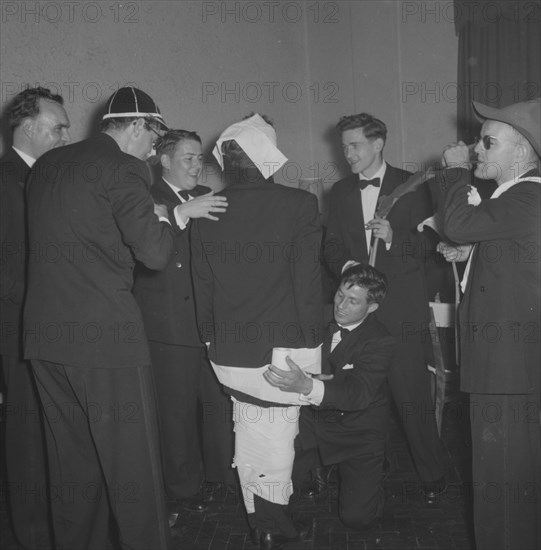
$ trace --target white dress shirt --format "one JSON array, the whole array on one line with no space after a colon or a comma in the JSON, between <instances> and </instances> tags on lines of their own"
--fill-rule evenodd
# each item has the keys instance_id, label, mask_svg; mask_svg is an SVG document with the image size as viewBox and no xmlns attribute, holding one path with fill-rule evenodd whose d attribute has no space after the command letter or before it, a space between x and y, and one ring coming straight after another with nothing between
<instances>
[{"instance_id":1,"label":"white dress shirt","mask_svg":"<svg viewBox=\"0 0 541 550\"><path fill-rule=\"evenodd\" d=\"M16 152L31 169L36 161L36 159L35 159L26 153L17 148L13 146L12 148L16 151Z\"/></svg>"},{"instance_id":2,"label":"white dress shirt","mask_svg":"<svg viewBox=\"0 0 541 550\"><path fill-rule=\"evenodd\" d=\"M320 405L324 397L325 385L323 381L313 378L313 386L312 391L308 394L299 394L300 400L314 405ZM332 335L331 346L331 353L341 341L341 333L339 329ZM339 328L346 328L351 331L357 328L362 322L363 321L344 327L338 324Z\"/></svg>"},{"instance_id":3,"label":"white dress shirt","mask_svg":"<svg viewBox=\"0 0 541 550\"><path fill-rule=\"evenodd\" d=\"M190 218L186 216L182 216L178 211L176 206L174 212L175 219L180 229L182 230L186 229L187 225L190 220ZM180 199L182 204L187 202L178 192L182 190L173 185L169 182L162 176L162 178L164 181ZM194 198L188 191L189 200L192 200Z\"/></svg>"},{"instance_id":4,"label":"white dress shirt","mask_svg":"<svg viewBox=\"0 0 541 550\"><path fill-rule=\"evenodd\" d=\"M363 216L365 224L374 218L375 213L383 179L385 175L387 165L385 161L383 161L382 165L378 171L370 178L365 177L363 174L359 173L359 180L365 180L379 178L380 180L380 187L377 187L370 185L360 191L362 199L362 206ZM367 246L367 249L370 250L372 231L365 229L365 233Z\"/></svg>"}]
</instances>

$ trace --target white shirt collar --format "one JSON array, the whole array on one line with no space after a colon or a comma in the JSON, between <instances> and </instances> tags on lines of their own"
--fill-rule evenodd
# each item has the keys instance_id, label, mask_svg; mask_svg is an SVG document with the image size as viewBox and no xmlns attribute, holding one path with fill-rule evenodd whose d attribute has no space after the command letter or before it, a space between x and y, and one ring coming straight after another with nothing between
<instances>
[{"instance_id":1,"label":"white shirt collar","mask_svg":"<svg viewBox=\"0 0 541 550\"><path fill-rule=\"evenodd\" d=\"M383 180L386 170L387 165L385 161L383 161L381 166L377 172L370 178L368 178L361 173L358 174L359 178L359 180L364 180L371 179L380 178L380 186L383 181Z\"/></svg>"},{"instance_id":2,"label":"white shirt collar","mask_svg":"<svg viewBox=\"0 0 541 550\"><path fill-rule=\"evenodd\" d=\"M17 148L13 146L12 145L13 150L17 151L16 152L30 168L34 165L36 161L37 160L26 153Z\"/></svg>"},{"instance_id":3,"label":"white shirt collar","mask_svg":"<svg viewBox=\"0 0 541 550\"><path fill-rule=\"evenodd\" d=\"M524 174L520 174L522 175L517 176L510 180L501 184L497 187L493 193L490 198L496 198L500 196L506 191L508 190L519 182L519 180L522 180Z\"/></svg>"},{"instance_id":4,"label":"white shirt collar","mask_svg":"<svg viewBox=\"0 0 541 550\"><path fill-rule=\"evenodd\" d=\"M190 191L181 189L175 186L168 181L162 176L163 181L169 186L176 195L180 198L182 202L185 202L183 198L179 195L179 191L186 191L190 197L194 198L193 197L192 193Z\"/></svg>"},{"instance_id":5,"label":"white shirt collar","mask_svg":"<svg viewBox=\"0 0 541 550\"><path fill-rule=\"evenodd\" d=\"M342 326L341 324L337 323L337 325L341 328L343 328L351 332L352 331L356 329L364 320L363 318L363 320L357 323L346 326Z\"/></svg>"}]
</instances>

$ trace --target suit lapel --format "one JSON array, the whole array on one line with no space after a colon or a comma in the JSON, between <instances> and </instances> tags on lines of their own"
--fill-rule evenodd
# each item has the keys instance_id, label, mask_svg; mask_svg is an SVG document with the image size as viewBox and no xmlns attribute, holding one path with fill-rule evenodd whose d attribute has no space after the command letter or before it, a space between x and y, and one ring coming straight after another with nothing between
<instances>
[{"instance_id":1,"label":"suit lapel","mask_svg":"<svg viewBox=\"0 0 541 550\"><path fill-rule=\"evenodd\" d=\"M348 180L349 188L346 193L344 207L344 218L350 226L347 234L351 235L352 242L350 248L353 251L360 251L361 258L354 258L358 261L367 261L368 257L368 251L366 243L365 231L364 227L365 223L363 214L362 201L362 196L358 185L359 179L357 174L352 174Z\"/></svg>"},{"instance_id":2,"label":"suit lapel","mask_svg":"<svg viewBox=\"0 0 541 550\"><path fill-rule=\"evenodd\" d=\"M30 168L18 153L14 149L10 147L3 159L3 170L2 177L8 177L8 171L13 173L21 187L25 188L25 183L30 172Z\"/></svg>"},{"instance_id":3,"label":"suit lapel","mask_svg":"<svg viewBox=\"0 0 541 550\"><path fill-rule=\"evenodd\" d=\"M332 374L334 371L334 369L330 362L331 348L332 339L333 335L333 325L329 324L326 331L324 339L322 345L322 374Z\"/></svg>"},{"instance_id":4,"label":"suit lapel","mask_svg":"<svg viewBox=\"0 0 541 550\"><path fill-rule=\"evenodd\" d=\"M153 198L156 202L164 204L167 206L172 206L176 205L181 204L181 199L162 178L158 179L151 188L151 193Z\"/></svg>"},{"instance_id":5,"label":"suit lapel","mask_svg":"<svg viewBox=\"0 0 541 550\"><path fill-rule=\"evenodd\" d=\"M401 182L397 181L396 174L394 168L387 163L387 166L383 180L378 200L379 202L379 197L386 196L390 195L394 190Z\"/></svg>"},{"instance_id":6,"label":"suit lapel","mask_svg":"<svg viewBox=\"0 0 541 550\"><path fill-rule=\"evenodd\" d=\"M175 205L181 204L181 198L161 177L151 188L153 196L155 200L159 199L163 202ZM194 189L188 191L189 195L195 198L208 192L205 187L197 185Z\"/></svg>"},{"instance_id":7,"label":"suit lapel","mask_svg":"<svg viewBox=\"0 0 541 550\"><path fill-rule=\"evenodd\" d=\"M369 314L369 316L357 327L353 330L344 338L343 338L331 353L328 360L331 367L331 374L334 374L347 364L351 362L351 349L356 346L358 341L362 338L362 334L369 326L374 321L374 314Z\"/></svg>"}]
</instances>

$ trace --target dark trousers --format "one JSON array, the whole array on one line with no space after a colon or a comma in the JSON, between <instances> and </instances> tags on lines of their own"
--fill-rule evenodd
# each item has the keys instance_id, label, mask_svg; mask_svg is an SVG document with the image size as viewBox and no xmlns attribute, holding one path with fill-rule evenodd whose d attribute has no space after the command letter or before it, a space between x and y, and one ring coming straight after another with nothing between
<instances>
[{"instance_id":1,"label":"dark trousers","mask_svg":"<svg viewBox=\"0 0 541 550\"><path fill-rule=\"evenodd\" d=\"M434 481L442 477L445 472L445 463L443 447L437 429L435 414L431 391L430 380L431 373L427 369L425 363L419 358L423 356L422 345L421 341L411 341L397 346L388 376L390 390L404 429L413 461L420 479L424 482Z\"/></svg>"},{"instance_id":2,"label":"dark trousers","mask_svg":"<svg viewBox=\"0 0 541 550\"><path fill-rule=\"evenodd\" d=\"M358 453L347 455L338 445L334 445L332 459L320 454L319 443L325 436L325 429L321 418L309 408L303 408L300 416L299 435L295 441L295 459L292 478L295 489L301 488L308 476L308 472L322 463L326 465L334 464L338 466L339 485L338 504L339 517L347 527L357 530L365 530L382 517L384 502L383 473L384 452L387 433L386 423L380 418L375 419L372 429L366 429L366 438L358 431L351 435L359 440ZM336 459L341 453L348 458ZM375 436L375 431L379 431L379 435Z\"/></svg>"},{"instance_id":3,"label":"dark trousers","mask_svg":"<svg viewBox=\"0 0 541 550\"><path fill-rule=\"evenodd\" d=\"M203 478L203 473L199 429L199 410L198 397L201 370L204 366L204 348L165 344L151 341L149 343L152 363L156 386L157 402L165 486L168 501L172 503L178 499L192 497L200 491Z\"/></svg>"},{"instance_id":4,"label":"dark trousers","mask_svg":"<svg viewBox=\"0 0 541 550\"><path fill-rule=\"evenodd\" d=\"M257 495L254 495L255 514L248 514L248 522L251 528L257 527L261 532L266 533L279 534L288 537L293 538L297 536L298 532L293 522L287 512L287 506L271 502L262 498Z\"/></svg>"},{"instance_id":5,"label":"dark trousers","mask_svg":"<svg viewBox=\"0 0 541 550\"><path fill-rule=\"evenodd\" d=\"M351 529L362 530L369 528L378 520L382 518L384 501L383 476L384 442L383 439L373 451L354 456L337 464L340 484L339 497L339 516L342 522Z\"/></svg>"},{"instance_id":6,"label":"dark trousers","mask_svg":"<svg viewBox=\"0 0 541 550\"><path fill-rule=\"evenodd\" d=\"M46 465L46 449L42 415L35 383L30 363L15 356L2 355L2 365L6 387L5 424L5 439L4 444L7 475L7 492L11 519L15 535L20 545L27 550L36 550L52 548L52 530L47 489L48 475Z\"/></svg>"},{"instance_id":7,"label":"dark trousers","mask_svg":"<svg viewBox=\"0 0 541 550\"><path fill-rule=\"evenodd\" d=\"M538 550L541 546L540 526L541 522L541 463L540 414L539 397L527 395L470 394L470 413L472 436L472 464L474 507L474 522L477 550Z\"/></svg>"},{"instance_id":8,"label":"dark trousers","mask_svg":"<svg viewBox=\"0 0 541 550\"><path fill-rule=\"evenodd\" d=\"M229 395L225 394L209 362L205 360L201 369L200 388L201 410L202 408L201 430L205 481L231 484L235 484L236 478L232 465L234 453L234 436L232 416L233 412L233 404Z\"/></svg>"},{"instance_id":9,"label":"dark trousers","mask_svg":"<svg viewBox=\"0 0 541 550\"><path fill-rule=\"evenodd\" d=\"M150 367L114 368L82 368L41 361L31 361L45 417L45 432L48 451L50 478L49 488L57 550L103 550L110 547L110 541L117 547L133 550L169 550L171 543L167 522L157 432L154 384Z\"/></svg>"},{"instance_id":10,"label":"dark trousers","mask_svg":"<svg viewBox=\"0 0 541 550\"><path fill-rule=\"evenodd\" d=\"M338 509L340 520L348 527L355 530L365 530L374 524L383 515L384 497L383 478L384 438L376 447L371 451L354 456L337 463L339 480ZM317 449L302 450L297 448L293 476L293 482L296 487L300 486L306 478L308 472L319 460Z\"/></svg>"}]
</instances>

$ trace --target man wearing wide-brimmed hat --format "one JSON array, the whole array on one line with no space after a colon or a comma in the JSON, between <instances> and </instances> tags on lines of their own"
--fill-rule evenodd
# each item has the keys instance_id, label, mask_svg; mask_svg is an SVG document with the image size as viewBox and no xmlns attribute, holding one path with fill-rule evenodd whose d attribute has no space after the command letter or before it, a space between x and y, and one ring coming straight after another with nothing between
<instances>
[{"instance_id":1,"label":"man wearing wide-brimmed hat","mask_svg":"<svg viewBox=\"0 0 541 550\"><path fill-rule=\"evenodd\" d=\"M47 152L35 163L28 185L28 212L29 232L28 289L24 317L26 359L30 359L44 411L50 474L50 493L56 548L68 550L101 550L116 547L144 550L167 550L171 543L166 518L150 357L141 314L132 293L134 261L156 270L164 269L172 250L173 232L167 221L159 220L150 193L149 168L144 162L165 123L154 101L146 93L133 87L120 88L107 102L101 133L89 139Z\"/></svg>"},{"instance_id":2,"label":"man wearing wide-brimmed hat","mask_svg":"<svg viewBox=\"0 0 541 550\"><path fill-rule=\"evenodd\" d=\"M446 167L442 183L444 198L444 230L447 237L458 244L471 244L471 250L463 282L464 296L459 309L461 388L470 394L470 410L472 437L474 520L477 550L532 550L541 548L540 526L541 518L540 491L541 466L540 419L540 237L541 183L539 164L541 153L541 125L540 98L499 109L473 102L474 111L482 122L481 135L476 146L475 176L484 179L494 179L498 186L489 199L481 201L470 185L468 147L462 142L449 146L442 155Z\"/></svg>"}]
</instances>

